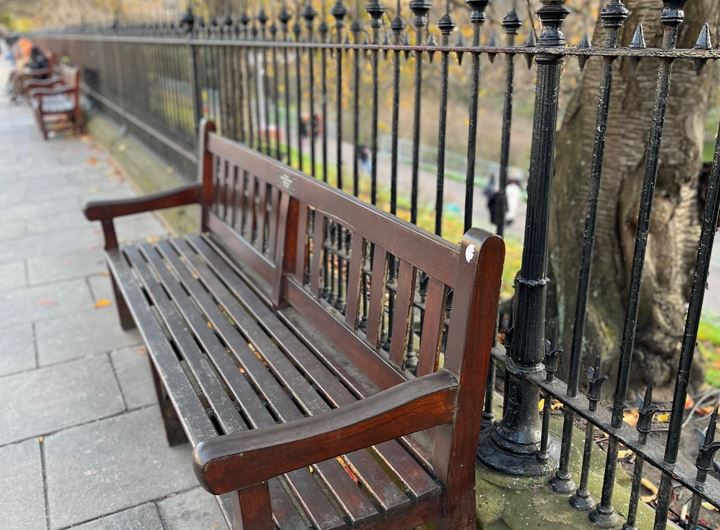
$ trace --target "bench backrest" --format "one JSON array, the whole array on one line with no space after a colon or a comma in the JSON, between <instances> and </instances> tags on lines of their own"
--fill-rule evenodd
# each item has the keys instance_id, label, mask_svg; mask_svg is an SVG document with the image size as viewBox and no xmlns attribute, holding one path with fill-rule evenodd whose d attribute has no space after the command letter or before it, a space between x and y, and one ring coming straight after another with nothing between
<instances>
[{"instance_id":1,"label":"bench backrest","mask_svg":"<svg viewBox=\"0 0 720 530\"><path fill-rule=\"evenodd\" d=\"M80 85L81 73L80 68L61 63L54 68L56 75L58 75L65 86L73 89L72 97L76 106L79 104Z\"/></svg>"},{"instance_id":2,"label":"bench backrest","mask_svg":"<svg viewBox=\"0 0 720 530\"><path fill-rule=\"evenodd\" d=\"M444 367L458 376L461 383L462 414L473 416L462 446L456 438L456 429L431 433L426 447L436 468L446 466L458 447L474 449L478 434L485 380L493 342L504 250L502 239L478 230L470 230L459 247L261 154L215 134L211 127L203 136L201 171L207 200L204 211L204 227L267 283L266 292L276 305L287 304L306 317L381 390Z\"/></svg>"}]
</instances>

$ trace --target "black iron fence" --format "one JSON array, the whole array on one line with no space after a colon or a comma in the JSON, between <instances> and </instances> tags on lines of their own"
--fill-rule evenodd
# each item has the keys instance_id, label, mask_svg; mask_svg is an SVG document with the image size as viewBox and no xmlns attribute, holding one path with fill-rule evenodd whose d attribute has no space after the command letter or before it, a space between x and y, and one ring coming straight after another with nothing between
<instances>
[{"instance_id":1,"label":"black iron fence","mask_svg":"<svg viewBox=\"0 0 720 530\"><path fill-rule=\"evenodd\" d=\"M685 404L720 205L720 137L710 173L696 261L666 437L648 436L659 427L652 419L659 410L648 384L635 428L625 423L643 271L674 63L693 60L698 72L720 56L711 46L709 26L702 28L693 49L677 49L685 0L664 0L661 14L662 48L646 48L642 27L637 27L630 47L619 47L618 35L629 14L621 0L607 0L600 15L605 41L592 45L584 38L577 47L568 47L561 28L569 13L562 0L544 0L536 15L542 27L537 36L531 20L523 22L516 4L494 29L485 31L487 0L466 0L467 11L449 2L438 13L428 0L385 6L377 0L347 6L340 0L329 6L301 2L291 10L285 3L204 19L189 9L178 22L69 28L37 35L46 46L83 67L86 93L97 107L114 116L187 178L194 177L196 129L201 116L215 119L222 133L452 239L472 225L478 214L478 138L491 133L499 137L495 225L502 235L512 148L513 103L520 88L517 79L526 65L535 65L532 129L529 157L528 201L521 269L515 278L514 309L503 344L498 343L493 359L504 376L503 417L493 421L494 367L491 374L478 457L490 467L514 475L548 475L549 485L600 527L635 528L644 466L650 465L662 474L656 507L655 529L664 529L669 519L687 528L698 528L702 501L720 509L720 484L714 469L716 411L712 414L693 469L678 463ZM613 86L613 64L620 59L657 61L655 105L650 121L626 309L616 382L611 406L600 405L604 376L599 359L582 382L583 341L607 126ZM566 382L555 377L560 352L546 340L548 234L561 80L574 56L581 69L591 56L602 62L593 153L587 171L589 190L572 337ZM612 505L619 451L630 449L635 456L630 504L621 515ZM608 435L603 488L597 504L587 490L595 431ZM485 132L478 118L484 76L503 88L494 104L502 108L500 126ZM449 181L445 165L449 140L456 142L459 128L466 135L464 182ZM585 424L585 442L580 476L571 476L570 463L574 426ZM560 441L548 435L553 400L562 404L564 427ZM693 496L684 514L673 513L669 507L676 486L688 489ZM423 139L433 129L435 169L430 173L421 165ZM343 233L330 234L328 252L341 256L332 262L343 278ZM413 139L409 168L399 160L398 146L401 137ZM343 281L326 294L338 308L343 306ZM390 135L390 156L379 156L380 134ZM445 204L451 192L461 197L457 213ZM388 347L392 323L386 323L381 347ZM458 101L463 102L465 123L456 123ZM416 308L422 320L422 280ZM495 32L504 32L504 44L497 45ZM436 111L430 121L426 117L430 106Z\"/></svg>"}]
</instances>

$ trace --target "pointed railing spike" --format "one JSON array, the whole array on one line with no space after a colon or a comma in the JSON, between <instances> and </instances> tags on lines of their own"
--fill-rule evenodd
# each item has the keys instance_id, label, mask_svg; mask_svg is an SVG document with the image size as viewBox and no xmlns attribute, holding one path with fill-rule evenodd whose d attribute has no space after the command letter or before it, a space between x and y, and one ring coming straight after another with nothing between
<instances>
[{"instance_id":1,"label":"pointed railing spike","mask_svg":"<svg viewBox=\"0 0 720 530\"><path fill-rule=\"evenodd\" d=\"M525 43L525 48L533 48L537 46L537 40L534 31L530 31L527 39ZM525 54L525 59L529 70L531 68L534 60L534 55L530 54Z\"/></svg>"},{"instance_id":2,"label":"pointed railing spike","mask_svg":"<svg viewBox=\"0 0 720 530\"><path fill-rule=\"evenodd\" d=\"M493 31L493 33L491 33L487 44L489 48L493 48L497 47L497 42L496 35ZM494 63L494 61L497 55L495 52L488 52L488 57L491 63Z\"/></svg>"},{"instance_id":3,"label":"pointed railing spike","mask_svg":"<svg viewBox=\"0 0 720 530\"><path fill-rule=\"evenodd\" d=\"M588 49L592 46L590 46L589 38L587 34L585 34L577 46L579 50ZM587 55L578 55L578 59L580 70L582 71L587 63L589 56Z\"/></svg>"},{"instance_id":4,"label":"pointed railing spike","mask_svg":"<svg viewBox=\"0 0 720 530\"><path fill-rule=\"evenodd\" d=\"M702 28L694 47L695 50L708 51L712 50L712 44L709 24L705 23ZM696 73L700 75L708 59L702 58L697 58L693 60Z\"/></svg>"},{"instance_id":5,"label":"pointed railing spike","mask_svg":"<svg viewBox=\"0 0 720 530\"><path fill-rule=\"evenodd\" d=\"M647 47L644 32L643 24L639 24L636 29L633 35L630 46L631 49L644 49ZM640 61L640 57L630 57L630 63L631 67L634 71L636 69Z\"/></svg>"}]
</instances>

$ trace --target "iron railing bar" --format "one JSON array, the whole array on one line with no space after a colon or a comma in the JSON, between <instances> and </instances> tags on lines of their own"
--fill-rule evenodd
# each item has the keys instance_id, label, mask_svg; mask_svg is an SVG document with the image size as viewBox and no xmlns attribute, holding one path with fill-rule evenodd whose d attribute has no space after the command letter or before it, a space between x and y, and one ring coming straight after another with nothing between
<instances>
[{"instance_id":1,"label":"iron railing bar","mask_svg":"<svg viewBox=\"0 0 720 530\"><path fill-rule=\"evenodd\" d=\"M720 509L720 480L712 477L703 485L696 484L694 472L686 471L680 466L664 462L664 444L662 440L650 438L645 446L638 443L638 435L635 429L624 422L620 428L612 428L612 416L610 411L600 408L595 412L588 410L588 400L583 396L567 397L567 384L558 379L548 383L545 379L545 371L532 374L526 374L522 376L523 380L532 383L561 403L565 408L569 407L580 417L622 444L630 449L654 467L659 469L681 484L692 492L697 493L716 508ZM493 349L492 354L496 361L502 364L506 364L510 358L506 353L504 347L498 345Z\"/></svg>"},{"instance_id":2,"label":"iron railing bar","mask_svg":"<svg viewBox=\"0 0 720 530\"><path fill-rule=\"evenodd\" d=\"M453 53L502 54L521 55L546 55L559 57L574 56L599 57L618 57L720 60L720 49L707 50L699 49L679 49L667 50L660 48L622 48L592 47L582 48L562 46L557 48L518 46L514 47L477 45L479 46L451 46L448 52ZM215 41L205 38L199 37L193 40L194 44L200 46L221 46L283 48L325 48L329 50L367 50L434 53L444 51L440 45L422 45L355 43L282 42L256 42L251 40ZM186 44L186 40L178 37L142 37L111 35L63 34L47 34L48 38L63 40L102 41L118 41L141 44L152 44L175 45ZM43 33L39 32L32 34L42 39Z\"/></svg>"},{"instance_id":3,"label":"iron railing bar","mask_svg":"<svg viewBox=\"0 0 720 530\"><path fill-rule=\"evenodd\" d=\"M131 122L137 127L179 154L194 164L198 163L196 154L181 146L165 135L161 133L138 118L123 109L88 86L83 82L80 87L86 94L99 101L104 105L110 108L125 119Z\"/></svg>"}]
</instances>

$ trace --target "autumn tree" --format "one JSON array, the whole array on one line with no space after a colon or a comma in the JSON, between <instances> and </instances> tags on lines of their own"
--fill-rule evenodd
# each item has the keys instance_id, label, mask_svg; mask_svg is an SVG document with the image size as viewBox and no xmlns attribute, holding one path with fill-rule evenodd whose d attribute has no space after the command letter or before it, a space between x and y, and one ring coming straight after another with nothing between
<instances>
[{"instance_id":1,"label":"autumn tree","mask_svg":"<svg viewBox=\"0 0 720 530\"><path fill-rule=\"evenodd\" d=\"M674 380L698 242L703 192L699 177L702 166L706 116L711 105L715 81L715 65L710 64L697 76L692 61L681 60L674 63L646 258L634 355L635 384L642 379L665 386ZM657 79L658 59L622 59L615 60L613 85L599 204L592 280L589 294L584 345L584 361L587 365L599 354L605 372L614 380L621 342L648 137ZM592 154L602 59L593 57L587 64L574 95L565 111L559 132L550 231L550 266L554 287L551 324L568 352L572 332ZM660 20L661 0L626 0L625 4L632 13L620 33L620 45L628 46L637 27L642 24L648 47L661 47L663 30ZM692 49L705 21L716 31L720 22L720 6L716 0L698 0L686 3L686 19L680 30L678 47ZM595 46L604 43L604 29L599 21L593 39Z\"/></svg>"}]
</instances>

